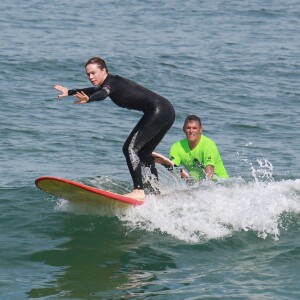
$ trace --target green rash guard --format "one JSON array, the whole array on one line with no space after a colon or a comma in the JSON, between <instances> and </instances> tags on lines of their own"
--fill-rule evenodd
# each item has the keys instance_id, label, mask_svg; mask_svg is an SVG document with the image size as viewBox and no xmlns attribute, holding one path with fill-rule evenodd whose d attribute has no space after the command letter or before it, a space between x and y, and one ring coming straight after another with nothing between
<instances>
[{"instance_id":1,"label":"green rash guard","mask_svg":"<svg viewBox=\"0 0 300 300\"><path fill-rule=\"evenodd\" d=\"M229 176L223 164L222 159L219 152L217 147L214 141L202 134L200 141L195 148L191 150L187 139L180 140L172 145L170 151L170 158L176 166L183 165L187 169L190 174L190 176L196 179L201 179L205 178L204 168L209 165L214 166L214 174L213 179L216 179L216 176L220 178L228 178ZM198 165L202 164L203 168Z\"/></svg>"}]
</instances>

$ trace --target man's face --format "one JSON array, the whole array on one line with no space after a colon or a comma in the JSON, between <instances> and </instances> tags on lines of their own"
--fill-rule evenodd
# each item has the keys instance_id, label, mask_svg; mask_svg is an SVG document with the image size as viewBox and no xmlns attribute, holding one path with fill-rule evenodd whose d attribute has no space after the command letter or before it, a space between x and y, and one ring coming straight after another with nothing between
<instances>
[{"instance_id":1,"label":"man's face","mask_svg":"<svg viewBox=\"0 0 300 300\"><path fill-rule=\"evenodd\" d=\"M186 137L190 143L195 143L199 142L203 130L198 121L197 121L191 120L193 121L189 121L184 125L183 130L186 135Z\"/></svg>"}]
</instances>

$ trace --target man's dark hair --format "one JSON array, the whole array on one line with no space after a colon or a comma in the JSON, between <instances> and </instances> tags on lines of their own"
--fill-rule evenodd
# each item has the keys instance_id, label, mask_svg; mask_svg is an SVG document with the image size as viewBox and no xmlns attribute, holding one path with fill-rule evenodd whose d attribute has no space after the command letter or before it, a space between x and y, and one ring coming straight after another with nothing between
<instances>
[{"instance_id":1,"label":"man's dark hair","mask_svg":"<svg viewBox=\"0 0 300 300\"><path fill-rule=\"evenodd\" d=\"M187 125L185 124L191 121L196 121L200 124L200 128L202 126L201 121L199 117L195 115L191 115L187 116L184 122L184 127Z\"/></svg>"}]
</instances>

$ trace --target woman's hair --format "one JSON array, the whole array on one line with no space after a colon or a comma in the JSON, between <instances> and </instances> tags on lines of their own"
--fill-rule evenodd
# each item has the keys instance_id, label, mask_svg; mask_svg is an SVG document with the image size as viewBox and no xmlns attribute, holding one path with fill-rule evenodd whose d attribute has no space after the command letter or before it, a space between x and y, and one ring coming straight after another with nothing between
<instances>
[{"instance_id":1,"label":"woman's hair","mask_svg":"<svg viewBox=\"0 0 300 300\"><path fill-rule=\"evenodd\" d=\"M86 62L85 67L87 67L87 65L92 64L97 64L102 71L105 68L108 74L108 69L105 62L102 58L98 57L94 57L92 58L91 58Z\"/></svg>"},{"instance_id":2,"label":"woman's hair","mask_svg":"<svg viewBox=\"0 0 300 300\"><path fill-rule=\"evenodd\" d=\"M199 117L195 115L191 115L187 116L184 122L184 128L186 124L187 123L191 121L196 121L198 122L200 126L202 126L201 121Z\"/></svg>"}]
</instances>

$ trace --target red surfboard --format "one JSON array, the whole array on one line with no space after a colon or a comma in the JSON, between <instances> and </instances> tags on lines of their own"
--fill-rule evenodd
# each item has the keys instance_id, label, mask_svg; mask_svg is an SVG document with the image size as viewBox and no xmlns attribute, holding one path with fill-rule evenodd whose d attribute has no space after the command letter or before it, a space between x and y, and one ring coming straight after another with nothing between
<instances>
[{"instance_id":1,"label":"red surfboard","mask_svg":"<svg viewBox=\"0 0 300 300\"><path fill-rule=\"evenodd\" d=\"M107 205L130 206L135 206L140 205L145 202L138 200L115 193L93 187L77 182L67 179L49 176L45 176L36 179L35 183L37 187L49 194L69 201L75 203L79 203L102 204Z\"/></svg>"},{"instance_id":2,"label":"red surfboard","mask_svg":"<svg viewBox=\"0 0 300 300\"><path fill-rule=\"evenodd\" d=\"M47 193L53 196L67 200L71 202L79 203L103 204L108 205L129 206L131 205L135 206L140 205L144 203L144 201L138 200L119 194L86 185L72 180L61 178L49 176L45 176L36 179L35 182L36 186ZM174 165L172 161L167 158L159 153L153 152L152 155L156 163L159 163L167 167ZM180 171L184 178L189 175L185 171Z\"/></svg>"}]
</instances>

